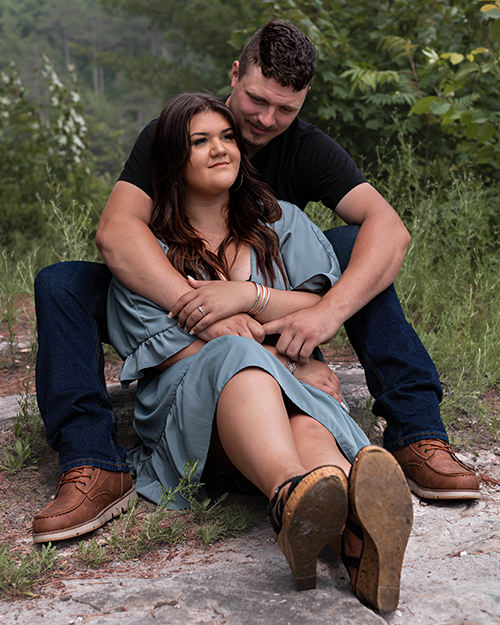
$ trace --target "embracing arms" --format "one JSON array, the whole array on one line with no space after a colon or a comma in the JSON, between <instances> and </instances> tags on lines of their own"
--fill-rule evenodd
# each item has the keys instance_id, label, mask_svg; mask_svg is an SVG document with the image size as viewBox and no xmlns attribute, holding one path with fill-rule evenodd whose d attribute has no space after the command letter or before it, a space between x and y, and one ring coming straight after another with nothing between
<instances>
[{"instance_id":1,"label":"embracing arms","mask_svg":"<svg viewBox=\"0 0 500 625\"><path fill-rule=\"evenodd\" d=\"M345 321L358 311L393 282L401 268L410 239L408 232L397 214L387 201L368 183L362 183L355 187L342 198L336 209L337 214L349 224L359 224L360 228L348 265L340 278L318 303L307 309L264 325L266 333L282 334L277 346L280 352L295 360L307 358L315 347L333 337Z\"/></svg>"},{"instance_id":2,"label":"embracing arms","mask_svg":"<svg viewBox=\"0 0 500 625\"><path fill-rule=\"evenodd\" d=\"M171 310L175 302L192 288L188 283L172 266L149 228L153 205L151 198L137 186L124 181L118 181L112 191L101 217L96 235L96 244L104 260L115 277L132 291L154 302L167 310ZM227 334L235 334L263 341L264 332L260 323L247 315L237 315L230 318L223 318L199 335L206 340Z\"/></svg>"}]
</instances>

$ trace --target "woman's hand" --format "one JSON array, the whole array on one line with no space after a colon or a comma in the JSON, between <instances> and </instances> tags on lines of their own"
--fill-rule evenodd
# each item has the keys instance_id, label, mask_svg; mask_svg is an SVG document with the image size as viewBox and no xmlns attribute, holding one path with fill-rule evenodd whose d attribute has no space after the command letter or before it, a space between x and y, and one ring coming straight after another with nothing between
<instances>
[{"instance_id":1,"label":"woman's hand","mask_svg":"<svg viewBox=\"0 0 500 625\"><path fill-rule=\"evenodd\" d=\"M212 281L196 280L188 276L188 283L193 289L179 298L170 311L169 316L177 317L179 325L189 332L198 335L211 325L220 320L249 310L255 301L256 291L255 285L251 282L218 280Z\"/></svg>"},{"instance_id":2,"label":"woman's hand","mask_svg":"<svg viewBox=\"0 0 500 625\"><path fill-rule=\"evenodd\" d=\"M297 363L294 375L296 378L313 386L327 393L333 397L342 404L342 395L340 386L340 382L337 376L326 364L316 360L310 359L304 364Z\"/></svg>"}]
</instances>

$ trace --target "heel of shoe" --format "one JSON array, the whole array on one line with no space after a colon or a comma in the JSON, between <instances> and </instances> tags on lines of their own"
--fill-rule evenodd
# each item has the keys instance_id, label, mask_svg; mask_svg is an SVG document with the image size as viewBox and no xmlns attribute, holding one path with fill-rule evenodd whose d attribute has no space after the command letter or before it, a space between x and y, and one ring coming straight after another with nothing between
<instances>
[{"instance_id":1,"label":"heel of shoe","mask_svg":"<svg viewBox=\"0 0 500 625\"><path fill-rule=\"evenodd\" d=\"M388 612L395 609L399 600L400 579L405 550L411 531L413 515L411 496L403 472L389 453L380 448L370 447L359 453L359 462L355 462L351 476L351 504L357 521L363 531L363 549L355 584L355 592L358 598L381 612Z\"/></svg>"},{"instance_id":2,"label":"heel of shoe","mask_svg":"<svg viewBox=\"0 0 500 625\"><path fill-rule=\"evenodd\" d=\"M336 467L322 467L305 476L292 493L285 506L283 517L283 525L278 537L278 544L286 557L293 575L297 590L305 590L315 588L317 559L322 548L343 530L347 515L347 479L341 470Z\"/></svg>"},{"instance_id":3,"label":"heel of shoe","mask_svg":"<svg viewBox=\"0 0 500 625\"><path fill-rule=\"evenodd\" d=\"M307 545L300 544L299 541L290 541L283 531L278 538L278 545L286 558L293 576L296 590L308 590L316 587L316 576L317 560L319 553L312 553L307 547Z\"/></svg>"}]
</instances>

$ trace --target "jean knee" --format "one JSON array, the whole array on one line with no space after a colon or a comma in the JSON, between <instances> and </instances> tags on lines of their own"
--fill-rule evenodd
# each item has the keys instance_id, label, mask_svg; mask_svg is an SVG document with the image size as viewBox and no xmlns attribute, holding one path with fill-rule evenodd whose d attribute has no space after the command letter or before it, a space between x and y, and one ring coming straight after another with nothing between
<instances>
[{"instance_id":1,"label":"jean knee","mask_svg":"<svg viewBox=\"0 0 500 625\"><path fill-rule=\"evenodd\" d=\"M333 228L324 232L325 235L332 245L339 261L342 271L344 271L349 262L352 250L354 246L360 227L357 225L352 224Z\"/></svg>"}]
</instances>

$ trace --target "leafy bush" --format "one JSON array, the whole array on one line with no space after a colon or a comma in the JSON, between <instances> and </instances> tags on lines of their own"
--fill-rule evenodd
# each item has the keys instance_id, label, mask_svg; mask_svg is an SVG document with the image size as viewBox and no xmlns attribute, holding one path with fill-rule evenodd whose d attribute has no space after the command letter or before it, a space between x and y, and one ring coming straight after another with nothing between
<instances>
[{"instance_id":1,"label":"leafy bush","mask_svg":"<svg viewBox=\"0 0 500 625\"><path fill-rule=\"evenodd\" d=\"M25 258L27 252L43 245L46 251L52 245L57 246L60 241L53 231L53 221L48 221L40 205L54 200L54 187L59 189L59 204L79 205L97 202L99 213L105 198L105 183L92 175L92 158L86 146L87 129L81 110L79 96L74 83L66 87L59 79L48 59L43 56L41 73L46 89L38 100L31 99L26 92L13 62L0 72L0 169L7 174L0 179L0 245ZM95 227L98 213L92 209L92 220ZM86 234L89 242L92 236L92 228L88 228Z\"/></svg>"}]
</instances>

